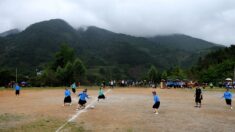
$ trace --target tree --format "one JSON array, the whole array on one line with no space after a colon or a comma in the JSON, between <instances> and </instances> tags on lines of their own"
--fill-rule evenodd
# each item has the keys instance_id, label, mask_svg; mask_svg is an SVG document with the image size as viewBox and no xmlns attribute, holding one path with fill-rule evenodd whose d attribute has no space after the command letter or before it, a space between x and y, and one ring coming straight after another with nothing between
<instances>
[{"instance_id":1,"label":"tree","mask_svg":"<svg viewBox=\"0 0 235 132\"><path fill-rule=\"evenodd\" d=\"M52 69L56 70L58 66L59 67L60 66L62 68L64 68L68 62L72 62L71 63L75 60L75 54L74 50L67 45L66 44L62 44L60 48L59 53L58 51L55 55L55 60L53 64Z\"/></svg>"},{"instance_id":2,"label":"tree","mask_svg":"<svg viewBox=\"0 0 235 132\"><path fill-rule=\"evenodd\" d=\"M171 69L170 69L169 73L169 77L172 79L185 79L186 78L186 74L185 74L184 70L183 70L178 66L175 67Z\"/></svg>"},{"instance_id":3,"label":"tree","mask_svg":"<svg viewBox=\"0 0 235 132\"><path fill-rule=\"evenodd\" d=\"M68 85L75 81L73 78L73 67L72 63L68 62L65 67L64 70L65 71L64 76L64 84L67 84Z\"/></svg>"},{"instance_id":4,"label":"tree","mask_svg":"<svg viewBox=\"0 0 235 132\"><path fill-rule=\"evenodd\" d=\"M60 67L57 67L56 73L57 77L60 82L60 85L66 85L64 84L65 74L65 70L59 66Z\"/></svg>"},{"instance_id":5,"label":"tree","mask_svg":"<svg viewBox=\"0 0 235 132\"><path fill-rule=\"evenodd\" d=\"M15 75L13 75L11 71L7 69L0 69L0 86L7 86L9 82L16 80L15 79Z\"/></svg>"},{"instance_id":6,"label":"tree","mask_svg":"<svg viewBox=\"0 0 235 132\"><path fill-rule=\"evenodd\" d=\"M75 53L74 50L66 45L62 45L60 49L55 55L55 59L53 62L49 62L53 65L50 65L44 69L43 76L42 74L41 79L43 83L43 85L51 86L60 85L68 85L72 83L73 82L80 80L85 79L86 68L85 67L81 60L75 57Z\"/></svg>"},{"instance_id":7,"label":"tree","mask_svg":"<svg viewBox=\"0 0 235 132\"><path fill-rule=\"evenodd\" d=\"M41 85L46 86L54 86L58 85L58 80L54 71L50 69L49 70L48 68L44 70L42 75L40 77Z\"/></svg>"},{"instance_id":8,"label":"tree","mask_svg":"<svg viewBox=\"0 0 235 132\"><path fill-rule=\"evenodd\" d=\"M165 79L166 80L168 76L167 73L167 71L163 71L161 75L161 79Z\"/></svg>"},{"instance_id":9,"label":"tree","mask_svg":"<svg viewBox=\"0 0 235 132\"><path fill-rule=\"evenodd\" d=\"M158 77L156 68L154 68L156 67L152 65L148 72L148 77L150 81L155 82L156 82Z\"/></svg>"},{"instance_id":10,"label":"tree","mask_svg":"<svg viewBox=\"0 0 235 132\"><path fill-rule=\"evenodd\" d=\"M77 58L73 63L73 79L76 81L80 80L85 78L86 70L85 66L84 65L81 60Z\"/></svg>"}]
</instances>

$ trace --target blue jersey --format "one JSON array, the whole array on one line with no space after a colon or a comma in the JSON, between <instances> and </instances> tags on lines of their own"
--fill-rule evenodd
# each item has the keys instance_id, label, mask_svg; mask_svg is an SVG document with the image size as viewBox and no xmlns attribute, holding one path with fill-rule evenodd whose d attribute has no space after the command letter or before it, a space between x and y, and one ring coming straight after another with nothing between
<instances>
[{"instance_id":1,"label":"blue jersey","mask_svg":"<svg viewBox=\"0 0 235 132\"><path fill-rule=\"evenodd\" d=\"M20 90L20 86L18 85L16 85L15 88L15 90Z\"/></svg>"},{"instance_id":2,"label":"blue jersey","mask_svg":"<svg viewBox=\"0 0 235 132\"><path fill-rule=\"evenodd\" d=\"M77 95L81 98L79 99L85 101L86 99L87 97L88 99L88 95L84 92L82 92Z\"/></svg>"},{"instance_id":3,"label":"blue jersey","mask_svg":"<svg viewBox=\"0 0 235 132\"><path fill-rule=\"evenodd\" d=\"M71 95L71 94L69 90L65 90L64 95L65 93L65 97L67 97Z\"/></svg>"},{"instance_id":4,"label":"blue jersey","mask_svg":"<svg viewBox=\"0 0 235 132\"><path fill-rule=\"evenodd\" d=\"M158 95L154 95L154 103L160 102L160 99Z\"/></svg>"},{"instance_id":5,"label":"blue jersey","mask_svg":"<svg viewBox=\"0 0 235 132\"><path fill-rule=\"evenodd\" d=\"M226 99L232 99L232 93L228 91L226 91L225 93L224 91L224 96L222 96Z\"/></svg>"}]
</instances>

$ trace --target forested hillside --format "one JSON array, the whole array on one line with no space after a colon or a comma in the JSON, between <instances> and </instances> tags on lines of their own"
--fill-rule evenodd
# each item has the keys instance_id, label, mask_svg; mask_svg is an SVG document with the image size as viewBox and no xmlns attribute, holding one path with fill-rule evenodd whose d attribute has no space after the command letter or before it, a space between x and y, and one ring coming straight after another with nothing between
<instances>
[{"instance_id":1,"label":"forested hillside","mask_svg":"<svg viewBox=\"0 0 235 132\"><path fill-rule=\"evenodd\" d=\"M21 32L4 37L0 37L0 69L9 69L13 74L15 68L18 68L20 76L35 76L37 70L43 70L49 62L53 61L56 52L57 52L63 43L74 49L77 57L79 57L87 69L87 75L89 79L99 78L107 79L114 78L118 79L125 78L139 79L143 77L149 67L153 65L160 71L168 69L177 66L183 68L189 68L196 63L199 57L201 57L210 52L224 47L223 46L214 44L203 40L184 35L178 35L158 36L150 38L138 37L122 34L115 33L107 30L92 26L85 28L75 29L63 20L59 19L52 19L54 20L45 21L33 24Z\"/></svg>"}]
</instances>

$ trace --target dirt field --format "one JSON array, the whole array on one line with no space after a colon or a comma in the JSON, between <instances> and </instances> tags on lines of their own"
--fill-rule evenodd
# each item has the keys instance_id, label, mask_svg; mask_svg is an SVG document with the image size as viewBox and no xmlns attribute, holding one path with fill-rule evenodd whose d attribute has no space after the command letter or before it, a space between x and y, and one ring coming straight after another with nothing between
<instances>
[{"instance_id":1,"label":"dirt field","mask_svg":"<svg viewBox=\"0 0 235 132\"><path fill-rule=\"evenodd\" d=\"M107 99L95 103L95 109L88 109L77 117L74 121L70 122L63 127L60 131L68 132L72 131L77 132L87 131L104 132L133 132L163 132L174 132L178 131L182 132L230 132L235 131L235 110L231 110L226 107L225 102L221 97L224 91L205 91L202 108L194 108L194 97L193 99L194 90L184 89L157 89L161 102L159 115L152 114L152 109L153 101L151 93L152 89L148 88L115 88L107 94ZM77 99L75 95L72 95L73 101L73 106L62 107L64 89L46 89L42 90L38 89L28 90L23 89L20 97L15 97L13 90L0 90L0 132L25 131L54 132L70 118L76 114L76 110ZM93 97L88 100L88 104L95 100L98 93L96 89L88 89L88 94ZM235 104L233 100L233 106Z\"/></svg>"}]
</instances>

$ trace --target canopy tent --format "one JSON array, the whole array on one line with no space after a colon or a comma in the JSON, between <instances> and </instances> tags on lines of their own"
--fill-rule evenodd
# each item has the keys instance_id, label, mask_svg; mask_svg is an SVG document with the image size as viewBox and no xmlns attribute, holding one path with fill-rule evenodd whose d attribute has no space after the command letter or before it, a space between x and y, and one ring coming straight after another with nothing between
<instances>
[{"instance_id":1,"label":"canopy tent","mask_svg":"<svg viewBox=\"0 0 235 132\"><path fill-rule=\"evenodd\" d=\"M232 81L232 79L231 78L227 78L224 80L228 81Z\"/></svg>"}]
</instances>

